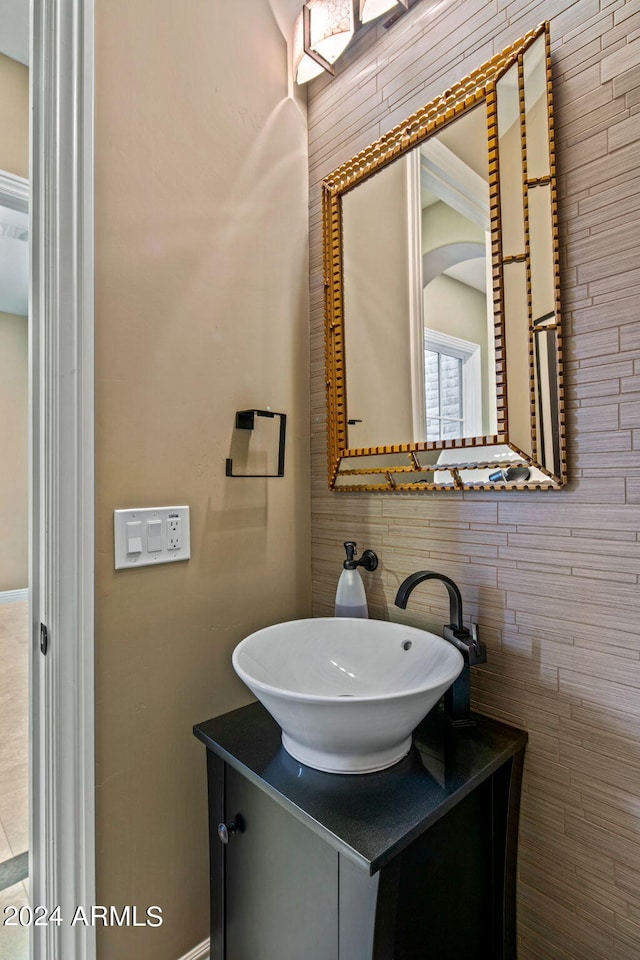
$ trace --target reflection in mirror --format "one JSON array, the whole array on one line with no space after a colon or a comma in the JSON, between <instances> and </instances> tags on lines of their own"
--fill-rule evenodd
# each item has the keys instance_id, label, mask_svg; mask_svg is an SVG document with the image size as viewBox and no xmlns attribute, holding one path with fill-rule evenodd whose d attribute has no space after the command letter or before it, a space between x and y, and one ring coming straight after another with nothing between
<instances>
[{"instance_id":1,"label":"reflection in mirror","mask_svg":"<svg viewBox=\"0 0 640 960\"><path fill-rule=\"evenodd\" d=\"M536 397L539 431L537 456L551 474L557 474L561 467L561 450L558 433L555 428L558 418L558 411L555 406L558 394L558 372L557 359L558 353L557 330L552 328L547 329L543 328L535 331Z\"/></svg>"},{"instance_id":2,"label":"reflection in mirror","mask_svg":"<svg viewBox=\"0 0 640 960\"><path fill-rule=\"evenodd\" d=\"M560 350L558 241L548 25L541 25L328 176L323 185L327 345L328 442L331 486L340 490L447 489L561 486L564 481L565 451Z\"/></svg>"},{"instance_id":3,"label":"reflection in mirror","mask_svg":"<svg viewBox=\"0 0 640 960\"><path fill-rule=\"evenodd\" d=\"M509 422L509 438L518 450L528 456L533 456L531 418L529 331L529 320L527 290L527 274L525 262L512 262L504 265L503 275L506 355L506 363L508 372L507 399Z\"/></svg>"},{"instance_id":4,"label":"reflection in mirror","mask_svg":"<svg viewBox=\"0 0 640 960\"><path fill-rule=\"evenodd\" d=\"M349 447L363 448L413 440L408 340L409 328L409 255L407 222L408 188L407 162L404 158L363 183L359 188L345 195L343 206L345 345L346 375L348 380L347 409Z\"/></svg>"},{"instance_id":5,"label":"reflection in mirror","mask_svg":"<svg viewBox=\"0 0 640 960\"><path fill-rule=\"evenodd\" d=\"M502 245L502 257L524 255L525 245L525 228L522 184L523 178L522 140L520 122L518 67L516 63L501 77L496 86L497 98L497 119L500 166L500 190Z\"/></svg>"},{"instance_id":6,"label":"reflection in mirror","mask_svg":"<svg viewBox=\"0 0 640 960\"><path fill-rule=\"evenodd\" d=\"M413 439L433 441L485 435L495 432L497 419L495 390L494 311L490 266L491 250L488 155L486 145L487 113L485 103L465 114L428 140L420 149L421 181L423 288L423 314L421 320L424 332L423 369L425 423Z\"/></svg>"},{"instance_id":7,"label":"reflection in mirror","mask_svg":"<svg viewBox=\"0 0 640 960\"><path fill-rule=\"evenodd\" d=\"M545 37L541 35L523 55L525 116L527 159L527 176L529 180L550 177L550 156L548 147L549 137L549 126L547 104L547 75L545 53Z\"/></svg>"},{"instance_id":8,"label":"reflection in mirror","mask_svg":"<svg viewBox=\"0 0 640 960\"><path fill-rule=\"evenodd\" d=\"M486 108L484 103L343 197L344 298L348 444L353 450L393 443L426 442L494 434L498 425L495 389L494 311L491 275L491 251Z\"/></svg>"},{"instance_id":9,"label":"reflection in mirror","mask_svg":"<svg viewBox=\"0 0 640 960\"><path fill-rule=\"evenodd\" d=\"M532 319L535 328L541 321L555 314L554 263L554 253L552 227L551 188L548 184L531 187L528 192L529 225L530 239Z\"/></svg>"}]
</instances>

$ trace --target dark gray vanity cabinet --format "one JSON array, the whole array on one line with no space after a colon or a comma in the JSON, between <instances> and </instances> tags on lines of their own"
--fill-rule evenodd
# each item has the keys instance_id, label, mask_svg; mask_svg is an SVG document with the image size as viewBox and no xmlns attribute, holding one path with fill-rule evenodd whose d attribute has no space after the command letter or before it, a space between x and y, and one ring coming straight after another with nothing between
<instances>
[{"instance_id":1,"label":"dark gray vanity cabinet","mask_svg":"<svg viewBox=\"0 0 640 960\"><path fill-rule=\"evenodd\" d=\"M194 733L207 747L211 873L211 960L461 960L516 960L515 909L515 877L520 786L526 734L482 717L474 727L453 729L435 712L416 730L411 754L389 770L358 776L324 774L299 764L281 747L279 727L258 703L195 726Z\"/></svg>"},{"instance_id":2,"label":"dark gray vanity cabinet","mask_svg":"<svg viewBox=\"0 0 640 960\"><path fill-rule=\"evenodd\" d=\"M373 927L379 879L335 850L259 788L209 750L208 755L211 855L211 907L212 949L211 960L266 960L296 958L303 960L371 960ZM236 827L224 847L218 835L218 825L224 822Z\"/></svg>"},{"instance_id":3,"label":"dark gray vanity cabinet","mask_svg":"<svg viewBox=\"0 0 640 960\"><path fill-rule=\"evenodd\" d=\"M224 810L240 823L240 828L230 838L223 855L223 867L212 880L212 896L224 897L224 903L219 902L216 934L225 941L212 956L266 960L277 957L297 957L306 960L338 960L338 897L337 868L338 854L261 790L228 765L224 770L213 771L213 778L224 777ZM217 835L217 823L213 823L215 842L222 846Z\"/></svg>"}]
</instances>

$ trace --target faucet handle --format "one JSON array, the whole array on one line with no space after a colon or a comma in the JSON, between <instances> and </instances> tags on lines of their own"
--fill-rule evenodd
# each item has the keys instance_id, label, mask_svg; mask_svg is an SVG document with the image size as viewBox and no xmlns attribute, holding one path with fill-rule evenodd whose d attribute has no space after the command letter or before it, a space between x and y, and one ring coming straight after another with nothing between
<instances>
[{"instance_id":1,"label":"faucet handle","mask_svg":"<svg viewBox=\"0 0 640 960\"><path fill-rule=\"evenodd\" d=\"M477 623L471 622L469 630L471 641L469 648L469 662L471 666L488 662L487 661L486 645L479 640L479 632Z\"/></svg>"}]
</instances>

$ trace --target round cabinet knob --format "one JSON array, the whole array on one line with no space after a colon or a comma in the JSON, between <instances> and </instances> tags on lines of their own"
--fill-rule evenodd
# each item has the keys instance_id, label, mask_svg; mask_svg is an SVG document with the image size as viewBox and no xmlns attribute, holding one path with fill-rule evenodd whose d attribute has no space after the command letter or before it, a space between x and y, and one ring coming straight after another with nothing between
<instances>
[{"instance_id":1,"label":"round cabinet knob","mask_svg":"<svg viewBox=\"0 0 640 960\"><path fill-rule=\"evenodd\" d=\"M238 826L236 821L231 821L227 824L223 822L218 824L217 831L219 839L222 843L227 844L233 834L237 832Z\"/></svg>"}]
</instances>

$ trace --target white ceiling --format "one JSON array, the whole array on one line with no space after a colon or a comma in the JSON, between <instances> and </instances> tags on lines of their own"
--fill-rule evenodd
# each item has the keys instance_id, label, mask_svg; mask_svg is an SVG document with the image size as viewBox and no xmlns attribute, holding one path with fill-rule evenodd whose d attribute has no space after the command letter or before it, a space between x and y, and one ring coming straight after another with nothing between
<instances>
[{"instance_id":1,"label":"white ceiling","mask_svg":"<svg viewBox=\"0 0 640 960\"><path fill-rule=\"evenodd\" d=\"M0 0L0 52L24 64L28 64L29 60L29 0Z\"/></svg>"}]
</instances>

